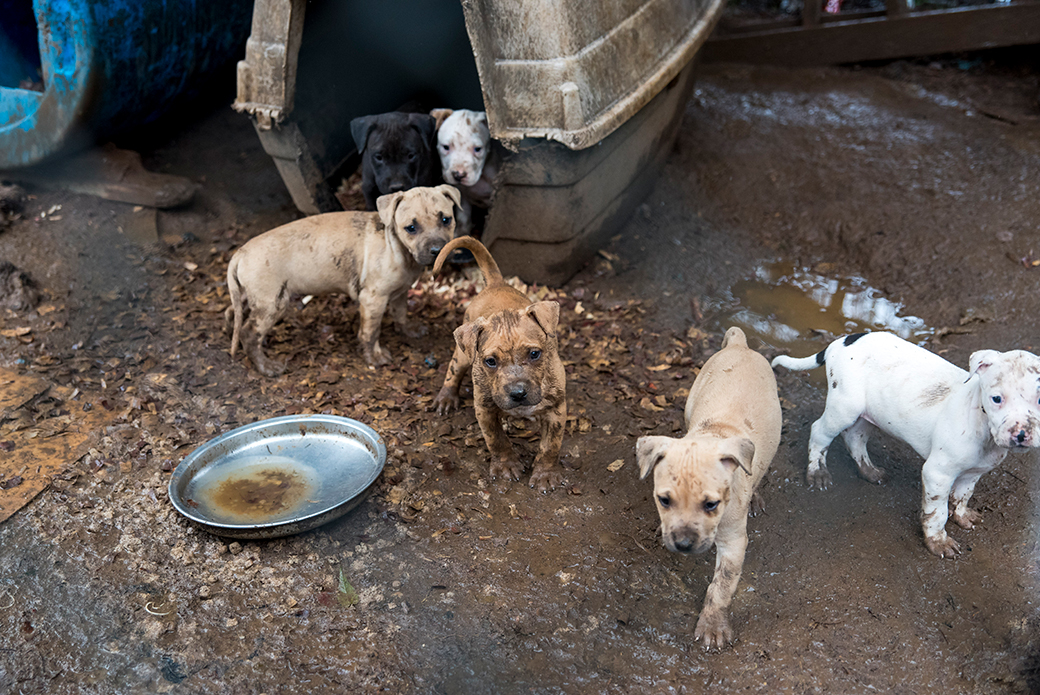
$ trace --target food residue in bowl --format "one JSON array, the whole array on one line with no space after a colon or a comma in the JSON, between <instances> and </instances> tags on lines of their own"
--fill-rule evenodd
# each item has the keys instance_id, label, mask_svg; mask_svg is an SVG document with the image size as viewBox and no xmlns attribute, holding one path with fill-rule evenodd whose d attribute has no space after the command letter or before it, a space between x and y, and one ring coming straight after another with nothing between
<instances>
[{"instance_id":1,"label":"food residue in bowl","mask_svg":"<svg viewBox=\"0 0 1040 695\"><path fill-rule=\"evenodd\" d=\"M217 478L207 481L199 495L207 511L219 520L237 523L263 523L280 519L297 511L306 504L317 488L312 469L286 457L264 456L241 461Z\"/></svg>"}]
</instances>

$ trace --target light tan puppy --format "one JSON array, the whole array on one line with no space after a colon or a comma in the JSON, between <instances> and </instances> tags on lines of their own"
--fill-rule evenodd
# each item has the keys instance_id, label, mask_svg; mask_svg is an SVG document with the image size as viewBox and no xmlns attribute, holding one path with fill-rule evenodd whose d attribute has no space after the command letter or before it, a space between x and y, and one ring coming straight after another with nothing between
<instances>
[{"instance_id":1,"label":"light tan puppy","mask_svg":"<svg viewBox=\"0 0 1040 695\"><path fill-rule=\"evenodd\" d=\"M454 186L442 185L432 188L417 188L378 197L377 212L336 212L307 217L282 226L251 239L234 253L228 266L228 285L232 304L225 313L225 327L233 321L231 356L240 342L257 369L266 376L278 376L286 366L268 359L263 352L263 339L285 311L292 296L344 293L360 303L359 343L367 364L373 366L390 363L391 357L379 343L380 323L388 306L398 331L415 338L425 332L425 325L416 329L407 324L407 290L454 235L455 209L460 205L460 194ZM248 312L253 329L242 336L243 322Z\"/></svg>"},{"instance_id":2,"label":"light tan puppy","mask_svg":"<svg viewBox=\"0 0 1040 695\"><path fill-rule=\"evenodd\" d=\"M441 415L459 406L459 385L467 372L472 374L476 416L492 457L490 476L518 480L523 468L502 428L504 415L537 421L541 432L540 448L534 463L530 485L542 491L550 490L560 483L563 476L558 462L566 416L566 385L564 368L559 356L556 333L559 317L559 305L553 301L532 302L522 293L504 282L498 266L485 247L470 236L455 238L441 250L433 268L437 274L445 261L456 248L464 247L472 252L486 280L486 288L471 301L464 318L464 324L455 330L456 346L444 383L433 404Z\"/></svg>"},{"instance_id":3,"label":"light tan puppy","mask_svg":"<svg viewBox=\"0 0 1040 695\"><path fill-rule=\"evenodd\" d=\"M743 330L732 326L725 335L721 350L709 359L699 373L688 396L684 414L688 432L682 439L659 436L640 437L635 448L641 479L654 470L654 496L661 522L663 544L670 550L683 553L703 553L716 546L716 566L694 634L706 647L723 646L733 640L727 613L741 574L747 543L747 516L763 509L755 489L767 471L780 441L782 417L774 374L765 358L748 347Z\"/></svg>"}]
</instances>

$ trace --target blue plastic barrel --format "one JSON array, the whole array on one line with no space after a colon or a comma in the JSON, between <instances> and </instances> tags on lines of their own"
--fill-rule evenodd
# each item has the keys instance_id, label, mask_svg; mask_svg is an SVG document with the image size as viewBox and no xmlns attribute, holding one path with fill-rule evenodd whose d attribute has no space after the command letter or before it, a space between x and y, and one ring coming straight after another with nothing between
<instances>
[{"instance_id":1,"label":"blue plastic barrel","mask_svg":"<svg viewBox=\"0 0 1040 695\"><path fill-rule=\"evenodd\" d=\"M0 170L32 165L57 154L79 149L131 127L146 124L161 116L182 94L199 84L206 75L240 54L250 31L253 0L33 0L0 0Z\"/></svg>"}]
</instances>

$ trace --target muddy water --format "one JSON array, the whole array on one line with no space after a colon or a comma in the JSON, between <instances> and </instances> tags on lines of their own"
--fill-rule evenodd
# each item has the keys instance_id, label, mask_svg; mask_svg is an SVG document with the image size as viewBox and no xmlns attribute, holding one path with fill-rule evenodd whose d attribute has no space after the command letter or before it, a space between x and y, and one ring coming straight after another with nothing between
<instances>
[{"instance_id":1,"label":"muddy water","mask_svg":"<svg viewBox=\"0 0 1040 695\"><path fill-rule=\"evenodd\" d=\"M799 354L818 348L820 340L863 331L880 330L891 332L913 342L923 342L932 332L919 317L905 316L902 305L887 298L860 277L844 278L829 277L806 270L796 270L788 263L773 263L756 268L755 277L735 283L730 291L714 303L720 315L715 318L716 330L735 324L742 327L747 334L758 338L765 344ZM736 308L726 312L725 308L734 304Z\"/></svg>"},{"instance_id":2,"label":"muddy water","mask_svg":"<svg viewBox=\"0 0 1040 695\"><path fill-rule=\"evenodd\" d=\"M211 693L300 692L503 693L891 692L1022 693L1038 687L1037 540L1040 494L1034 454L1016 455L981 480L973 502L985 518L976 530L948 529L965 550L958 560L938 560L924 550L918 518L920 463L906 446L879 438L871 455L891 476L883 487L861 481L840 442L831 451L832 490L811 493L803 483L808 429L822 409L823 392L806 374L777 374L785 404L783 442L762 489L767 512L749 521L749 549L730 617L738 642L720 653L706 653L691 639L715 555L681 557L661 547L649 481L639 481L632 450L637 436L680 434L683 391L733 320L759 330L756 348L815 352L834 334L866 328L898 329L962 366L978 347L1037 347L1037 272L1010 259L1028 256L1040 211L1034 77L908 66L892 72L707 69L677 145L655 190L612 248L621 265L594 264L567 287L562 335L572 422L564 441L566 485L550 494L487 479L488 461L470 406L442 419L423 410L444 374L424 366L431 352L445 364L452 350L452 317L421 312L431 335L413 343L386 331L398 367L373 373L353 354L355 342L338 303L314 301L274 337L272 350L305 344L286 377L269 381L228 356L220 319L226 254L269 220L295 215L248 122L214 115L147 159L207 182L200 206L169 214L170 229L195 227L205 242L137 253L118 245L120 212L83 198L40 193L39 210L61 202L66 220L44 224L28 220L0 237L0 249L49 283L56 302L111 319L94 335L74 335L66 325L34 323L34 343L0 342L1 355L106 403L118 416L88 459L0 528L0 691L32 693ZM390 440L388 466L374 494L354 512L315 531L275 541L231 543L191 527L166 501L163 460L178 460L210 437L261 417L325 410L363 419ZM131 287L108 287L119 278L91 275L112 247L132 260ZM522 461L530 465L537 443L515 437ZM81 344L48 369L55 346Z\"/></svg>"}]
</instances>

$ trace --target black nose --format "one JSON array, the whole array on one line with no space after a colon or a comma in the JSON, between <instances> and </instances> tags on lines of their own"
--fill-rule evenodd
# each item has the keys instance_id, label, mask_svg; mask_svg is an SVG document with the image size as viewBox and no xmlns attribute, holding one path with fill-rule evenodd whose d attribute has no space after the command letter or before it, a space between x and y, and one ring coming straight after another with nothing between
<instances>
[{"instance_id":1,"label":"black nose","mask_svg":"<svg viewBox=\"0 0 1040 695\"><path fill-rule=\"evenodd\" d=\"M509 395L512 400L517 403L521 403L526 399L527 395L527 391L526 387L522 386L516 386L510 390Z\"/></svg>"},{"instance_id":2,"label":"black nose","mask_svg":"<svg viewBox=\"0 0 1040 695\"><path fill-rule=\"evenodd\" d=\"M435 257L439 254L443 247L438 245L434 246L430 246L430 254Z\"/></svg>"},{"instance_id":3,"label":"black nose","mask_svg":"<svg viewBox=\"0 0 1040 695\"><path fill-rule=\"evenodd\" d=\"M1025 430L1020 430L1016 437L1016 438L1019 443L1021 443L1025 440L1027 436Z\"/></svg>"},{"instance_id":4,"label":"black nose","mask_svg":"<svg viewBox=\"0 0 1040 695\"><path fill-rule=\"evenodd\" d=\"M689 539L682 539L680 540L675 540L674 545L677 551L682 552L690 552L693 547L693 542Z\"/></svg>"},{"instance_id":5,"label":"black nose","mask_svg":"<svg viewBox=\"0 0 1040 695\"><path fill-rule=\"evenodd\" d=\"M462 181L465 177L465 172L455 171L453 171L452 174L453 178L457 181Z\"/></svg>"},{"instance_id":6,"label":"black nose","mask_svg":"<svg viewBox=\"0 0 1040 695\"><path fill-rule=\"evenodd\" d=\"M388 192L391 193L399 192L405 190L405 185L402 183L391 183L388 188Z\"/></svg>"}]
</instances>

